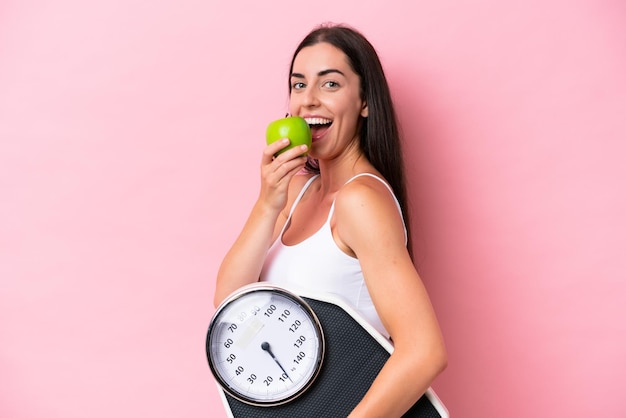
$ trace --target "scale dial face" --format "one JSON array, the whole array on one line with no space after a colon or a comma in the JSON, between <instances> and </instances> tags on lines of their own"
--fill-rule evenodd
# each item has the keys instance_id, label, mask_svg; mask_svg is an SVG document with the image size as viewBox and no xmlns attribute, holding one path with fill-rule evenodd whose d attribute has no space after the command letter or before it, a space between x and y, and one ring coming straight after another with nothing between
<instances>
[{"instance_id":1,"label":"scale dial face","mask_svg":"<svg viewBox=\"0 0 626 418\"><path fill-rule=\"evenodd\" d=\"M315 314L305 301L298 296L282 288L267 284L258 283L243 288L226 299L218 308L211 321L207 335L206 348L209 365L216 380L225 391L242 402L262 406L279 405L293 400L309 388L319 373L323 359L325 347L322 329Z\"/></svg>"}]
</instances>

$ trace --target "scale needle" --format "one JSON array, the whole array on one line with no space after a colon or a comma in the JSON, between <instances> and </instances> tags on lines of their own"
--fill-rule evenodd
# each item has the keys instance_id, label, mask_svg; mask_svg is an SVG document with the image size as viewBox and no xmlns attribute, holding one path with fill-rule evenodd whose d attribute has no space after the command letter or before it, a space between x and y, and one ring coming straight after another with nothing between
<instances>
[{"instance_id":1,"label":"scale needle","mask_svg":"<svg viewBox=\"0 0 626 418\"><path fill-rule=\"evenodd\" d=\"M277 364L289 380L293 382L291 378L289 376L286 371L275 356L271 350L270 345L268 342L264 342L261 344L261 348L269 354Z\"/></svg>"}]
</instances>

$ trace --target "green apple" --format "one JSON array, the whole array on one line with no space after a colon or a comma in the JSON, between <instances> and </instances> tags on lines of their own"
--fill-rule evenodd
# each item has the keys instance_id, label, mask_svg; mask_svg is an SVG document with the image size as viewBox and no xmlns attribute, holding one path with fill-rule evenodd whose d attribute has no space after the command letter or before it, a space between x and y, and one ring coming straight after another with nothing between
<instances>
[{"instance_id":1,"label":"green apple","mask_svg":"<svg viewBox=\"0 0 626 418\"><path fill-rule=\"evenodd\" d=\"M277 155L292 148L305 144L310 148L312 141L312 137L309 125L307 123L303 118L296 116L292 116L273 121L268 126L266 132L266 141L268 145L282 138L288 138L291 144L277 152Z\"/></svg>"}]
</instances>

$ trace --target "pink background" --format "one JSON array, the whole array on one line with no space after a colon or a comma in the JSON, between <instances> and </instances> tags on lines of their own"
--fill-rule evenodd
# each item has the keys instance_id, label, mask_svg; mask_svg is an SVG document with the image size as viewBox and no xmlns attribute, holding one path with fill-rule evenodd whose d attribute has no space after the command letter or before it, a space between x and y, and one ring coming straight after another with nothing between
<instances>
[{"instance_id":1,"label":"pink background","mask_svg":"<svg viewBox=\"0 0 626 418\"><path fill-rule=\"evenodd\" d=\"M204 0L152 1L4 0L0 12L0 416L15 418L54 417L224 417L205 359L204 337L212 311L213 282L220 260L236 236L257 193L259 160L266 123L285 113L287 65L295 45L314 24L325 21L347 22L361 29L378 48L388 74L406 139L417 261L438 313L449 349L449 367L433 386L454 417L626 417L623 391L626 386L625 238L626 122L626 8L620 0L500 0L411 2L399 1L319 1L314 3Z\"/></svg>"}]
</instances>

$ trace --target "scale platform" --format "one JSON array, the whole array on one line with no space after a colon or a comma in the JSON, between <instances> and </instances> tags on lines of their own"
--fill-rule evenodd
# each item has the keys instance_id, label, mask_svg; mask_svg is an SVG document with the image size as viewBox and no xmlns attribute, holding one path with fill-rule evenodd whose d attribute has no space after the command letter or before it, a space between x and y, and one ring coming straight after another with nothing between
<instances>
[{"instance_id":1,"label":"scale platform","mask_svg":"<svg viewBox=\"0 0 626 418\"><path fill-rule=\"evenodd\" d=\"M240 401L228 394L218 384L218 389L228 416L235 418L258 418L262 417L283 418L312 417L346 417L363 397L394 349L392 344L370 325L362 319L358 313L340 300L333 299L326 296L322 297L300 294L317 315L323 329L326 343L326 350L321 371L312 386L304 393L290 402L274 406L255 406ZM448 411L430 387L418 401L403 417L408 418L449 418Z\"/></svg>"}]
</instances>

